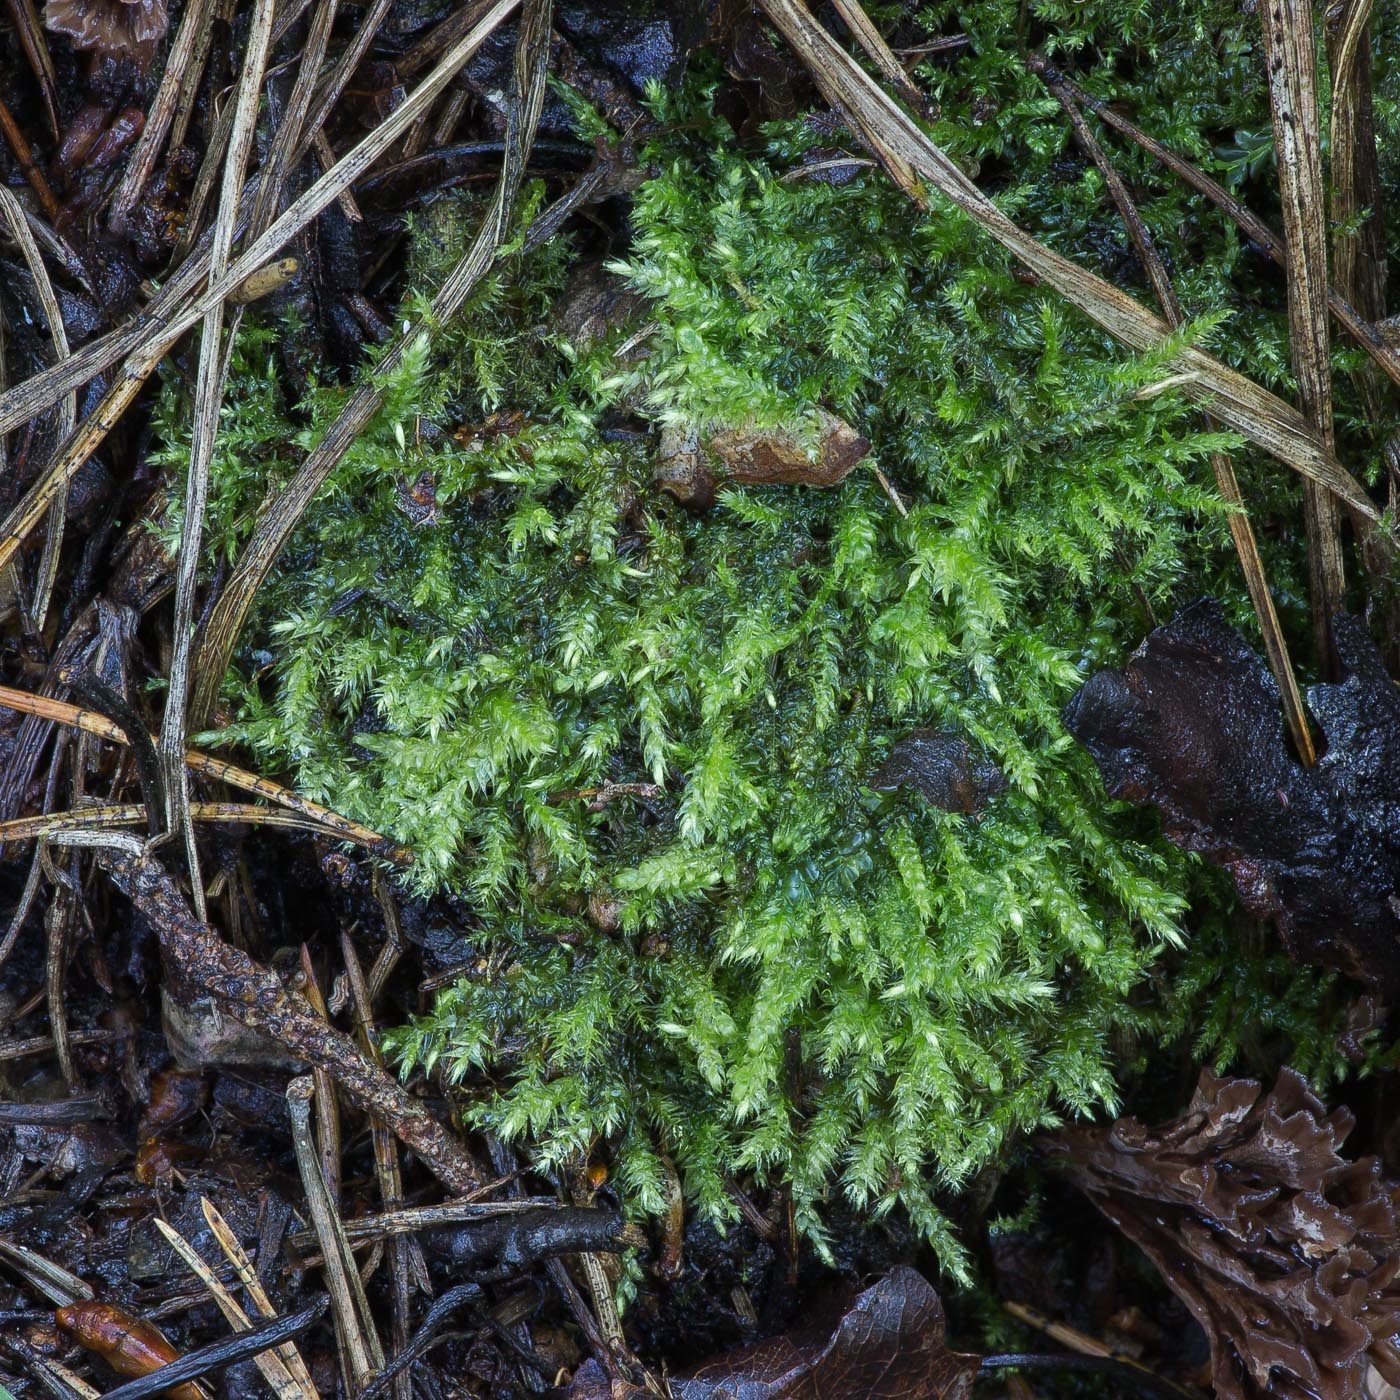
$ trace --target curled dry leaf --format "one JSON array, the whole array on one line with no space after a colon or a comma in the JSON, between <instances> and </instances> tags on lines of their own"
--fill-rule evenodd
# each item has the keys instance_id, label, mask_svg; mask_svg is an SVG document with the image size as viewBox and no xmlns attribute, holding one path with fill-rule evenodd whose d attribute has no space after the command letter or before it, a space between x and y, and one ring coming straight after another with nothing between
<instances>
[{"instance_id":1,"label":"curled dry leaf","mask_svg":"<svg viewBox=\"0 0 1400 1400\"><path fill-rule=\"evenodd\" d=\"M166 0L48 0L44 23L49 30L69 36L75 48L133 57L143 65L149 64L156 46L168 31L169 21Z\"/></svg>"},{"instance_id":2,"label":"curled dry leaf","mask_svg":"<svg viewBox=\"0 0 1400 1400\"><path fill-rule=\"evenodd\" d=\"M994 763L976 759L966 740L954 732L920 728L912 731L896 743L884 763L871 779L870 786L879 792L907 786L916 790L929 802L946 811L970 814L979 810L991 798L1007 791L1007 779Z\"/></svg>"},{"instance_id":3,"label":"curled dry leaf","mask_svg":"<svg viewBox=\"0 0 1400 1400\"><path fill-rule=\"evenodd\" d=\"M839 484L870 451L870 441L842 419L824 409L816 409L818 434L814 450L798 433L743 427L724 429L704 434L669 428L663 435L654 475L658 485L684 503L706 510L713 502L718 485L804 485L824 488Z\"/></svg>"},{"instance_id":4,"label":"curled dry leaf","mask_svg":"<svg viewBox=\"0 0 1400 1400\"><path fill-rule=\"evenodd\" d=\"M1148 637L1124 670L1097 673L1064 709L1065 727L1095 757L1111 795L1159 807L1168 838L1231 871L1245 906L1273 922L1287 951L1297 960L1340 969L1391 995L1400 990L1400 695L1360 622L1342 615L1332 621L1333 638L1346 680L1310 687L1308 700L1328 743L1318 764L1304 769L1285 742L1278 689L1266 666L1226 621L1218 603L1208 599L1193 604Z\"/></svg>"},{"instance_id":5,"label":"curled dry leaf","mask_svg":"<svg viewBox=\"0 0 1400 1400\"><path fill-rule=\"evenodd\" d=\"M1396 1185L1382 1178L1377 1157L1347 1163L1337 1151L1355 1123L1345 1108L1329 1114L1298 1073L1285 1068L1268 1094L1257 1081L1203 1074L1185 1114L1153 1129L1127 1118L1105 1126L1064 1131L1051 1144L1065 1171L1106 1216L1144 1251L1208 1334L1216 1394L1226 1400L1277 1397L1343 1400L1358 1395L1369 1366L1391 1383L1400 1382L1400 1255L1396 1251Z\"/></svg>"},{"instance_id":6,"label":"curled dry leaf","mask_svg":"<svg viewBox=\"0 0 1400 1400\"><path fill-rule=\"evenodd\" d=\"M860 1397L864 1400L968 1400L979 1363L978 1356L950 1351L946 1343L944 1314L936 1292L919 1273L901 1266L836 1309L820 1312L806 1326L731 1352L706 1363L691 1375L669 1378L674 1400L831 1400L835 1397ZM567 1394L570 1400L641 1399L647 1392L634 1387L619 1392L595 1362L580 1367Z\"/></svg>"}]
</instances>

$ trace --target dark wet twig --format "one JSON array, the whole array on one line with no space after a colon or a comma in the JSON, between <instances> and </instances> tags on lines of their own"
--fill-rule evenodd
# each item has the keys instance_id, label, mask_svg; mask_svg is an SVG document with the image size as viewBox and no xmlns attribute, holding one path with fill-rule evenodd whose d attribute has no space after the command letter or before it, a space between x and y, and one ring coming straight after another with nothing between
<instances>
[{"instance_id":1,"label":"dark wet twig","mask_svg":"<svg viewBox=\"0 0 1400 1400\"><path fill-rule=\"evenodd\" d=\"M87 841L102 848L98 859L113 880L155 927L170 965L182 972L189 987L213 998L224 1011L243 1024L271 1035L299 1058L330 1070L339 1088L362 1109L379 1114L448 1188L460 1195L483 1184L483 1177L465 1147L394 1079L368 1061L350 1039L317 1017L302 997L288 991L275 974L220 938L210 926L197 920L175 882L160 863L114 833L100 833L108 839ZM92 833L67 833L68 838Z\"/></svg>"},{"instance_id":2,"label":"dark wet twig","mask_svg":"<svg viewBox=\"0 0 1400 1400\"><path fill-rule=\"evenodd\" d=\"M0 1102L0 1124L9 1125L27 1124L52 1126L88 1122L113 1116L111 1104L95 1093L46 1103L20 1103Z\"/></svg>"},{"instance_id":3,"label":"dark wet twig","mask_svg":"<svg viewBox=\"0 0 1400 1400\"><path fill-rule=\"evenodd\" d=\"M393 1359L376 1375L372 1377L358 1395L357 1400L373 1400L409 1366L427 1353L438 1338L451 1314L467 1304L481 1305L483 1292L477 1283L464 1283L449 1289L433 1303L418 1330Z\"/></svg>"},{"instance_id":4,"label":"dark wet twig","mask_svg":"<svg viewBox=\"0 0 1400 1400\"><path fill-rule=\"evenodd\" d=\"M329 1298L322 1294L312 1303L299 1311L198 1349L144 1376L121 1385L106 1393L102 1400L145 1400L170 1388L248 1359L283 1343L308 1330L323 1318L329 1305Z\"/></svg>"},{"instance_id":5,"label":"dark wet twig","mask_svg":"<svg viewBox=\"0 0 1400 1400\"><path fill-rule=\"evenodd\" d=\"M1179 1385L1126 1358L1093 1356L1070 1353L1002 1353L982 1357L979 1368L982 1373L1009 1368L1082 1372L1117 1377L1135 1382L1141 1393L1165 1397L1169 1400L1201 1400L1200 1392Z\"/></svg>"},{"instance_id":6,"label":"dark wet twig","mask_svg":"<svg viewBox=\"0 0 1400 1400\"><path fill-rule=\"evenodd\" d=\"M478 1281L498 1281L526 1271L541 1259L574 1253L615 1253L645 1244L645 1237L618 1212L590 1207L561 1207L505 1215L436 1235L429 1246L447 1256L458 1271L468 1272Z\"/></svg>"},{"instance_id":7,"label":"dark wet twig","mask_svg":"<svg viewBox=\"0 0 1400 1400\"><path fill-rule=\"evenodd\" d=\"M147 729L131 703L92 671L75 667L65 667L58 672L58 679L94 710L111 718L124 732L136 762L137 772L145 807L149 834L159 834L165 806L161 767L155 746Z\"/></svg>"}]
</instances>

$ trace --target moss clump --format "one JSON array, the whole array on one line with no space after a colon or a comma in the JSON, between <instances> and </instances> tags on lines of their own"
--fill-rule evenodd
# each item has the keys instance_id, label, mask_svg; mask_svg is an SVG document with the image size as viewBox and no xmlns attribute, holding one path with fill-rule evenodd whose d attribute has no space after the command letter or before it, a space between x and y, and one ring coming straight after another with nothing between
<instances>
[{"instance_id":1,"label":"moss clump","mask_svg":"<svg viewBox=\"0 0 1400 1400\"><path fill-rule=\"evenodd\" d=\"M473 901L486 972L441 994L433 1011L392 1038L399 1060L472 1082L468 1117L556 1164L602 1152L630 1208L661 1211L673 1162L693 1203L718 1218L732 1213L726 1177L790 1182L802 1225L820 1239L822 1200L834 1189L872 1212L902 1206L955 1270L962 1257L935 1202L1022 1131L1114 1100L1108 1044L1183 909L1184 864L1131 815L1107 807L1092 766L1061 730L1058 709L1089 668L1119 662L1161 611L1219 578L1222 523L1203 456L1219 444L1171 393L1137 395L1160 379L1169 353L1129 361L1096 331L1020 281L958 215L921 216L873 171L836 187L790 177L818 136L800 123L771 128L762 151L738 151L698 81L660 117L675 134L651 152L660 172L636 194L633 245L618 273L649 300L644 359L614 355L627 326L597 346L571 345L548 327L569 250L560 247L489 283L461 325L395 375L387 407L345 460L266 595L257 644L273 662L271 681L234 680L238 736L317 796L415 846L419 890L449 886ZM874 454L836 489L729 489L707 515L692 515L653 487L657 429L764 424L803 429L819 406L860 426ZM953 729L1005 774L1009 788L975 816L943 812L910 793L874 793L869 777L914 726ZM225 468L213 537L229 548L260 485L245 461ZM286 413L260 386L254 348L225 412ZM1063 238L1075 246L1099 212L1093 183L1062 203ZM1195 306L1222 304L1234 260L1222 255L1187 287ZM1046 174L1007 195L1027 215L1045 214L1054 186ZM660 794L593 804L575 794L608 784L655 784ZM450 227L418 238L420 275L452 244ZM1012 82L1009 57L988 48L984 81ZM302 440L322 430L337 396L328 390ZM884 494L875 465L904 493L907 517ZM1021 130L1049 113L1017 97ZM1025 147L1048 167L1049 138Z\"/></svg>"}]
</instances>

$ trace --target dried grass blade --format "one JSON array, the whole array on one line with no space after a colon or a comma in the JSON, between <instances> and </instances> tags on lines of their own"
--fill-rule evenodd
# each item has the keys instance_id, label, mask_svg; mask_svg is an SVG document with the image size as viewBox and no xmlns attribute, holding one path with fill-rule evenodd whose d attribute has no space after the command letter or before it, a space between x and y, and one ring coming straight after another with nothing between
<instances>
[{"instance_id":1,"label":"dried grass blade","mask_svg":"<svg viewBox=\"0 0 1400 1400\"><path fill-rule=\"evenodd\" d=\"M164 775L165 831L179 834L185 848L196 915L203 919L207 913L191 816L185 760L187 704L199 562L211 467L228 363L224 345L224 304L216 300L205 315L201 336L183 522L177 562L172 650L167 697L158 746ZM222 277L230 260L241 191L252 146L274 15L274 0L257 0L250 25L210 256L210 279ZM229 330L230 350L242 311L235 309Z\"/></svg>"},{"instance_id":2,"label":"dried grass blade","mask_svg":"<svg viewBox=\"0 0 1400 1400\"><path fill-rule=\"evenodd\" d=\"M211 31L215 0L195 0L186 9L170 50L160 84L146 117L146 122L110 205L109 222L114 232L123 233L127 217L149 181L182 95L197 79L208 51L207 38Z\"/></svg>"},{"instance_id":3,"label":"dried grass blade","mask_svg":"<svg viewBox=\"0 0 1400 1400\"><path fill-rule=\"evenodd\" d=\"M1332 218L1334 225L1360 220L1355 234L1335 233L1332 243L1333 276L1339 291L1364 316L1374 322L1385 317L1386 256L1381 188L1373 108L1369 25L1374 0L1347 0L1336 20L1328 14L1327 43L1331 73L1331 106L1329 126L1329 171L1333 193Z\"/></svg>"},{"instance_id":4,"label":"dried grass blade","mask_svg":"<svg viewBox=\"0 0 1400 1400\"><path fill-rule=\"evenodd\" d=\"M10 190L0 186L0 212L30 271L43 312L52 336L56 362L69 358L70 350L61 308L44 263L21 206ZM30 608L30 625L35 632L42 632L57 572L65 522L66 500L58 497L50 508L45 543ZM61 442L71 434L76 422L76 392L71 391L60 399L58 407L58 437Z\"/></svg>"},{"instance_id":5,"label":"dried grass blade","mask_svg":"<svg viewBox=\"0 0 1400 1400\"><path fill-rule=\"evenodd\" d=\"M6 0L13 26L38 85L53 139L57 143L61 136L56 89L56 74L33 0Z\"/></svg>"},{"instance_id":6,"label":"dried grass blade","mask_svg":"<svg viewBox=\"0 0 1400 1400\"><path fill-rule=\"evenodd\" d=\"M198 726L211 715L218 690L252 602L312 499L384 402L384 384L415 345L430 342L435 328L451 321L495 259L508 234L509 223L543 103L548 27L548 4L537 1L526 6L516 49L502 172L477 235L436 294L426 317L410 326L376 363L375 375L362 381L286 486L266 508L211 613L198 654L190 719Z\"/></svg>"},{"instance_id":7,"label":"dried grass blade","mask_svg":"<svg viewBox=\"0 0 1400 1400\"><path fill-rule=\"evenodd\" d=\"M310 112L297 139L293 161L304 155L316 133L320 131L388 13L393 0L374 0L351 42L339 57L334 68L317 90ZM488 0L476 0L464 12L468 21L456 38L463 39L488 18L493 8ZM436 52L441 53L455 46L443 45Z\"/></svg>"},{"instance_id":8,"label":"dried grass blade","mask_svg":"<svg viewBox=\"0 0 1400 1400\"><path fill-rule=\"evenodd\" d=\"M188 1267L204 1284L227 1321L235 1332L249 1331L252 1326L250 1319L226 1287L183 1236L164 1220L156 1216L155 1224L163 1236ZM252 1360L279 1400L306 1400L304 1393L292 1376L280 1352L283 1346L256 1354Z\"/></svg>"},{"instance_id":9,"label":"dried grass blade","mask_svg":"<svg viewBox=\"0 0 1400 1400\"><path fill-rule=\"evenodd\" d=\"M799 0L759 0L765 13L808 65L823 93L847 115L874 151L901 158L1065 298L1127 346L1140 352L1157 348L1168 333L1167 325L1124 293L1041 244L1004 215L820 27ZM1225 423L1307 479L1324 486L1352 506L1363 519L1375 523L1381 516L1374 502L1297 410L1204 352L1189 347L1178 354L1175 365L1186 377L1184 389Z\"/></svg>"},{"instance_id":10,"label":"dried grass blade","mask_svg":"<svg viewBox=\"0 0 1400 1400\"><path fill-rule=\"evenodd\" d=\"M1348 0L1327 13L1326 36L1331 76L1331 100L1329 153L1333 227L1332 252L1333 277L1339 292L1373 323L1386 319L1387 254L1384 209L1374 117L1369 26L1373 0ZM1391 507L1400 504L1400 436L1383 427L1389 415L1388 395L1374 373L1364 366L1350 375L1369 421L1378 427L1389 474ZM1385 562L1363 547L1362 559L1372 586L1382 582ZM1389 608L1393 630L1400 630L1394 605ZM1348 232L1346 224L1360 225Z\"/></svg>"},{"instance_id":11,"label":"dried grass blade","mask_svg":"<svg viewBox=\"0 0 1400 1400\"><path fill-rule=\"evenodd\" d=\"M341 930L341 949L353 1006L355 1035L361 1049L372 1062L383 1068L383 1058L375 1035L367 985L355 948L348 935ZM409 1277L411 1252L416 1251L417 1241L398 1235L388 1241L388 1251L391 1271L392 1331L395 1356L403 1353L409 1342ZM403 1203L402 1180L396 1142L393 1135L378 1117L371 1117L371 1125L376 1174L385 1211L397 1210ZM393 1387L396 1400L412 1400L411 1378L405 1371L394 1376ZM420 1256L417 1261L420 1270L426 1273Z\"/></svg>"},{"instance_id":12,"label":"dried grass blade","mask_svg":"<svg viewBox=\"0 0 1400 1400\"><path fill-rule=\"evenodd\" d=\"M349 186L422 114L500 21L516 7L520 0L494 0L485 19L449 52L411 96L298 199L200 294L176 306L163 299L161 316L153 316L112 388L56 456L46 471L0 524L0 571L6 567L52 501L105 438L165 354L183 334L272 257L300 229ZM73 369L68 363L43 391L28 389L44 375L18 386L28 409L47 407L54 381L70 388L64 379ZM0 431L5 431L4 407L10 395L0 396Z\"/></svg>"},{"instance_id":13,"label":"dried grass blade","mask_svg":"<svg viewBox=\"0 0 1400 1400\"><path fill-rule=\"evenodd\" d=\"M1227 454L1213 451L1209 456L1221 495L1231 508L1229 528L1265 644L1266 654L1283 698L1285 719L1298 754L1307 767L1316 761L1316 752L1288 650L1234 468ZM1063 85L1046 76L1047 85L1060 103L1082 148L1087 152L1102 175L1110 195L1123 220L1168 324L1177 329L1186 322L1183 310L1152 236L1116 169ZM1203 416L1207 431L1215 427L1208 414Z\"/></svg>"},{"instance_id":14,"label":"dried grass blade","mask_svg":"<svg viewBox=\"0 0 1400 1400\"><path fill-rule=\"evenodd\" d=\"M350 1394L358 1393L375 1371L383 1368L385 1360L360 1276L356 1269L341 1219L326 1189L310 1132L310 1102L313 1092L313 1081L304 1075L288 1084L287 1096L294 1148L312 1222L321 1245L323 1274L326 1280Z\"/></svg>"},{"instance_id":15,"label":"dried grass blade","mask_svg":"<svg viewBox=\"0 0 1400 1400\"><path fill-rule=\"evenodd\" d=\"M93 1288L83 1280L66 1269L32 1250L0 1236L0 1257L19 1277L54 1304L61 1307L80 1300L91 1300L94 1296Z\"/></svg>"},{"instance_id":16,"label":"dried grass blade","mask_svg":"<svg viewBox=\"0 0 1400 1400\"><path fill-rule=\"evenodd\" d=\"M267 778L244 769L228 761L196 750L187 750L184 760L192 770L269 800L296 813L325 829L325 834L360 844L399 865L412 863L412 853L391 843L387 838ZM59 723L116 743L129 743L125 730L105 715L52 698L0 686L0 706Z\"/></svg>"},{"instance_id":17,"label":"dried grass blade","mask_svg":"<svg viewBox=\"0 0 1400 1400\"><path fill-rule=\"evenodd\" d=\"M341 1199L341 1175L340 1168L341 1138L339 1108L335 1093L334 1080L325 1068L316 1068L312 1073L315 1086L315 1107L317 1134L317 1149L328 1194L334 1202ZM308 946L302 942L300 952L300 990L314 1012L329 1024L329 1013L316 978Z\"/></svg>"},{"instance_id":18,"label":"dried grass blade","mask_svg":"<svg viewBox=\"0 0 1400 1400\"><path fill-rule=\"evenodd\" d=\"M1065 76L1047 65L1076 101L1095 113L1100 119L1153 156L1197 192L1208 199L1238 226L1258 251L1282 268L1285 262L1284 245L1268 226L1217 182ZM1383 337L1373 321L1358 311L1338 288L1328 286L1328 305L1332 315L1386 376L1400 386L1400 355Z\"/></svg>"},{"instance_id":19,"label":"dried grass blade","mask_svg":"<svg viewBox=\"0 0 1400 1400\"><path fill-rule=\"evenodd\" d=\"M1274 133L1284 233L1291 358L1302 412L1329 451L1334 439L1327 308L1326 198L1321 171L1321 133L1313 47L1311 0L1268 0L1259 7ZM1303 491L1314 637L1319 656L1331 659L1330 621L1342 605L1345 584L1339 510L1335 501L1315 483L1308 482Z\"/></svg>"},{"instance_id":20,"label":"dried grass blade","mask_svg":"<svg viewBox=\"0 0 1400 1400\"><path fill-rule=\"evenodd\" d=\"M832 0L833 7L884 78L915 111L924 107L924 98L865 11L853 0Z\"/></svg>"},{"instance_id":21,"label":"dried grass blade","mask_svg":"<svg viewBox=\"0 0 1400 1400\"><path fill-rule=\"evenodd\" d=\"M258 1312L265 1318L274 1318L277 1313L249 1257L221 1214L207 1197L201 1197L201 1210L212 1234L229 1260ZM297 1386L303 1400L319 1400L318 1394L294 1341L287 1341L273 1350L280 1357Z\"/></svg>"},{"instance_id":22,"label":"dried grass blade","mask_svg":"<svg viewBox=\"0 0 1400 1400\"><path fill-rule=\"evenodd\" d=\"M59 832L95 831L147 824L148 810L144 803L112 803L0 821L0 842L22 841L51 837ZM354 837L340 829L291 811L280 811L249 804L214 802L191 802L189 809L193 822L230 823L302 831L330 840L353 841Z\"/></svg>"},{"instance_id":23,"label":"dried grass blade","mask_svg":"<svg viewBox=\"0 0 1400 1400\"><path fill-rule=\"evenodd\" d=\"M53 1400L101 1400L101 1393L80 1376L57 1360L40 1356L27 1342L17 1338L9 1338L6 1345L28 1364L42 1389Z\"/></svg>"},{"instance_id":24,"label":"dried grass blade","mask_svg":"<svg viewBox=\"0 0 1400 1400\"><path fill-rule=\"evenodd\" d=\"M299 69L284 111L274 134L272 145L262 166L249 227L255 235L265 226L281 192L294 150L298 145L315 93L317 76L325 55L337 9L337 0L319 0L304 43Z\"/></svg>"}]
</instances>

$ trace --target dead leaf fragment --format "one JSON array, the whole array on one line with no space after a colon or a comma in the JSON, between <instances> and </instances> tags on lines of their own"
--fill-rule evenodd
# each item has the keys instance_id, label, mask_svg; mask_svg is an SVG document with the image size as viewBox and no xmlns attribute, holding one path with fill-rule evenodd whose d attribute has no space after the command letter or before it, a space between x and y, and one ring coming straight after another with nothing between
<instances>
[{"instance_id":1,"label":"dead leaf fragment","mask_svg":"<svg viewBox=\"0 0 1400 1400\"><path fill-rule=\"evenodd\" d=\"M1287 951L1297 960L1339 969L1391 995L1400 990L1400 695L1361 623L1342 615L1332 621L1333 640L1346 680L1310 687L1307 699L1328 743L1318 764L1305 769L1286 748L1277 686L1264 663L1226 622L1219 604L1209 598L1192 605L1149 636L1125 668L1096 674L1066 706L1063 717L1068 731L1095 756L1110 795L1159 807L1168 838L1231 871L1245 906L1274 924Z\"/></svg>"},{"instance_id":2,"label":"dead leaf fragment","mask_svg":"<svg viewBox=\"0 0 1400 1400\"><path fill-rule=\"evenodd\" d=\"M874 1285L835 1308L819 1312L811 1322L788 1333L740 1348L707 1362L689 1376L670 1378L673 1400L832 1400L836 1397L859 1397L863 1400L968 1400L980 1358L947 1349L945 1317L936 1292L918 1272L899 1266ZM601 1368L591 1361L579 1369L567 1394L570 1400L639 1400L646 1392L609 1383Z\"/></svg>"},{"instance_id":3,"label":"dead leaf fragment","mask_svg":"<svg viewBox=\"0 0 1400 1400\"><path fill-rule=\"evenodd\" d=\"M1396 1254L1396 1184L1383 1179L1375 1156L1348 1163L1337 1151L1355 1123L1345 1108L1329 1114L1299 1074L1286 1068L1267 1094L1255 1080L1218 1077L1206 1069L1184 1115L1151 1129L1128 1117L1109 1125L1063 1131L1050 1144L1066 1174L1149 1258L1206 1331L1211 1348L1215 1393L1224 1399L1346 1400L1358 1395L1371 1367L1392 1384L1400 1380L1400 1254Z\"/></svg>"},{"instance_id":4,"label":"dead leaf fragment","mask_svg":"<svg viewBox=\"0 0 1400 1400\"><path fill-rule=\"evenodd\" d=\"M816 411L819 433L814 450L796 431L758 430L749 425L704 433L669 428L663 435L654 475L658 485L684 503L704 509L711 505L719 485L803 485L822 488L838 485L870 451L870 441L842 419L820 407Z\"/></svg>"},{"instance_id":5,"label":"dead leaf fragment","mask_svg":"<svg viewBox=\"0 0 1400 1400\"><path fill-rule=\"evenodd\" d=\"M949 812L975 813L991 798L1008 790L1006 778L994 763L975 760L967 740L953 732L920 727L896 742L888 757L870 781L870 786L879 792L907 786L919 792L928 802Z\"/></svg>"}]
</instances>

